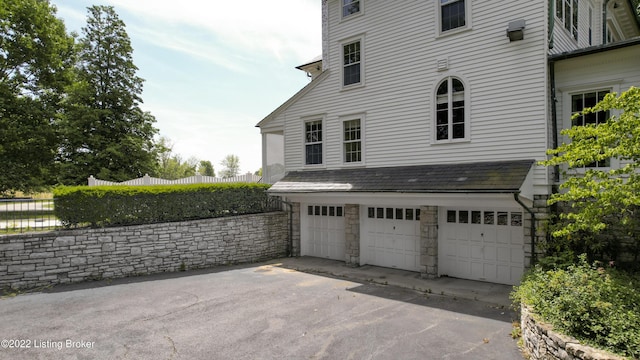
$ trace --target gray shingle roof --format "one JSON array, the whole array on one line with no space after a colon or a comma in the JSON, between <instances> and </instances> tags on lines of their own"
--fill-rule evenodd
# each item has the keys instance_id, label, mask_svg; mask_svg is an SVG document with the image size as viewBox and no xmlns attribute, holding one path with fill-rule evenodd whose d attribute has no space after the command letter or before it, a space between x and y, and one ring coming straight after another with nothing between
<instances>
[{"instance_id":1,"label":"gray shingle roof","mask_svg":"<svg viewBox=\"0 0 640 360\"><path fill-rule=\"evenodd\" d=\"M450 164L372 168L360 168L346 169L290 172L270 188L269 193L354 192L412 192L435 193L470 192L514 193L519 190L535 161L531 160Z\"/></svg>"}]
</instances>

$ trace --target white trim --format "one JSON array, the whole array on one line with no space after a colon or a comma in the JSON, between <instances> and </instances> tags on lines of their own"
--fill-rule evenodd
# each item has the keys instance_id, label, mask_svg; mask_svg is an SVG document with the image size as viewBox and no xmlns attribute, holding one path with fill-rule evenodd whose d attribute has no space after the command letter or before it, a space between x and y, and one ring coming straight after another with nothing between
<instances>
[{"instance_id":1,"label":"white trim","mask_svg":"<svg viewBox=\"0 0 640 360\"><path fill-rule=\"evenodd\" d=\"M620 83L608 81L599 83L573 86L561 90L562 102L562 109L561 130L568 129L573 126L572 117L573 117L572 106L572 96L575 95L606 90L612 93L620 93ZM615 158L610 158L610 167L598 167L594 169L605 171L609 169L619 167L620 161ZM569 169L563 165L563 170L576 174L583 174L587 168L585 167ZM564 135L562 138L562 143L567 143L571 140ZM610 116L619 115L614 111L610 111Z\"/></svg>"},{"instance_id":2,"label":"white trim","mask_svg":"<svg viewBox=\"0 0 640 360\"><path fill-rule=\"evenodd\" d=\"M440 78L435 83L431 95L433 103L432 110L432 115L430 127L431 131L431 137L430 141L431 145L434 145L471 142L470 125L471 120L470 111L471 101L470 92L471 92L469 83L464 77L459 74L451 72ZM464 89L464 101L465 105L464 109L465 123L464 121L465 133L464 138L455 139L451 138L453 133L452 116L452 99L449 95L452 90L451 78L455 78L462 82ZM449 139L443 140L437 140L437 93L439 85L445 80L449 82L448 87L449 117Z\"/></svg>"},{"instance_id":3,"label":"white trim","mask_svg":"<svg viewBox=\"0 0 640 360\"><path fill-rule=\"evenodd\" d=\"M343 15L343 0L339 0L340 9L339 10L339 16L340 22L347 21L356 18L358 18L364 15L364 0L359 0L359 11L356 13L350 14L346 16Z\"/></svg>"},{"instance_id":4,"label":"white trim","mask_svg":"<svg viewBox=\"0 0 640 360\"><path fill-rule=\"evenodd\" d=\"M506 207L511 208L520 206L514 199L513 193L403 193L397 192L384 193L364 192L360 193L348 192L327 192L323 193L290 193L286 194L280 193L276 195L286 196L288 201L304 203L333 204L337 203L352 204L358 204L362 206L381 206L385 205L394 206L422 206L467 207L485 207L489 208L502 207ZM527 206L532 206L533 202L527 199L520 198Z\"/></svg>"},{"instance_id":5,"label":"white trim","mask_svg":"<svg viewBox=\"0 0 640 360\"><path fill-rule=\"evenodd\" d=\"M366 150L365 149L365 124L366 122L364 113L358 113L350 115L339 116L340 129L341 133L341 141L340 145L341 151L341 162L344 167L357 167L365 165ZM353 120L360 120L360 133L361 155L361 161L357 162L345 162L345 152L344 123Z\"/></svg>"},{"instance_id":6,"label":"white trim","mask_svg":"<svg viewBox=\"0 0 640 360\"><path fill-rule=\"evenodd\" d=\"M308 169L319 168L326 168L326 145L327 141L326 136L327 129L326 128L326 114L317 114L319 115L305 116L300 118L300 125L302 128L302 147L301 151L302 155L302 161L303 167ZM320 120L322 128L322 138L321 142L322 148L322 162L319 164L307 164L306 161L306 123Z\"/></svg>"},{"instance_id":7,"label":"white trim","mask_svg":"<svg viewBox=\"0 0 640 360\"><path fill-rule=\"evenodd\" d=\"M340 56L339 60L340 66L340 82L341 90L349 90L364 87L365 83L365 35L361 34L345 39L341 40L339 43L340 48L339 51ZM347 85L344 85L344 46L357 42L361 43L360 44L360 59L359 63L360 69L360 82Z\"/></svg>"},{"instance_id":8,"label":"white trim","mask_svg":"<svg viewBox=\"0 0 640 360\"><path fill-rule=\"evenodd\" d=\"M472 29L472 0L465 0L465 25L452 29L446 31L442 31L442 24L441 26L442 19L442 15L441 8L442 10L441 0L435 0L435 7L436 19L435 23L436 29L435 33L437 38L453 35L468 31Z\"/></svg>"}]
</instances>

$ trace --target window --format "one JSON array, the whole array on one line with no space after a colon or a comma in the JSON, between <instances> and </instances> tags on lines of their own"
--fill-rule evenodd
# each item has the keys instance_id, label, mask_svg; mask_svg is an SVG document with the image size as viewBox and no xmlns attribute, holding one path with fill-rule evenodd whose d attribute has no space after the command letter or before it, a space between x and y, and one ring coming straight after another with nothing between
<instances>
[{"instance_id":1,"label":"window","mask_svg":"<svg viewBox=\"0 0 640 360\"><path fill-rule=\"evenodd\" d=\"M356 0L342 0L342 18L347 17L350 15L356 14L360 12L360 1Z\"/></svg>"},{"instance_id":2,"label":"window","mask_svg":"<svg viewBox=\"0 0 640 360\"><path fill-rule=\"evenodd\" d=\"M322 164L323 158L323 145L322 124L322 120L306 121L305 124L305 165L311 165Z\"/></svg>"},{"instance_id":3,"label":"window","mask_svg":"<svg viewBox=\"0 0 640 360\"><path fill-rule=\"evenodd\" d=\"M572 37L577 40L578 38L578 0L555 0L555 8L556 16L559 22L559 23L563 24L566 30L569 31Z\"/></svg>"},{"instance_id":4,"label":"window","mask_svg":"<svg viewBox=\"0 0 640 360\"><path fill-rule=\"evenodd\" d=\"M466 0L439 0L440 16L440 22L441 32L445 32L451 30L467 26L466 15Z\"/></svg>"},{"instance_id":5,"label":"window","mask_svg":"<svg viewBox=\"0 0 640 360\"><path fill-rule=\"evenodd\" d=\"M595 91L577 94L573 94L571 97L571 114L573 115L579 113L585 109L596 105L599 101L603 100L606 94L610 92L609 90L598 90L600 91ZM605 122L609 117L609 111L600 111L598 112L579 115L574 121L574 125L576 126L597 125ZM610 159L606 159L588 165L587 167L610 167Z\"/></svg>"},{"instance_id":6,"label":"window","mask_svg":"<svg viewBox=\"0 0 640 360\"><path fill-rule=\"evenodd\" d=\"M343 45L343 85L346 86L361 83L361 41L356 41Z\"/></svg>"},{"instance_id":7,"label":"window","mask_svg":"<svg viewBox=\"0 0 640 360\"><path fill-rule=\"evenodd\" d=\"M343 121L344 157L345 164L346 163L362 162L361 126L361 119L354 119L354 120Z\"/></svg>"},{"instance_id":8,"label":"window","mask_svg":"<svg viewBox=\"0 0 640 360\"><path fill-rule=\"evenodd\" d=\"M458 78L450 77L441 82L437 87L436 98L436 141L447 141L467 138L466 124L465 119L465 91L463 83Z\"/></svg>"}]
</instances>

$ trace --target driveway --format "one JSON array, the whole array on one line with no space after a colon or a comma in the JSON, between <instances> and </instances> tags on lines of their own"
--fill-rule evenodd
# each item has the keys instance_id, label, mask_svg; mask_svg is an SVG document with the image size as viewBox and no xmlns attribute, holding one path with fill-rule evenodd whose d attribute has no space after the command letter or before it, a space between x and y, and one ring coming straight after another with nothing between
<instances>
[{"instance_id":1,"label":"driveway","mask_svg":"<svg viewBox=\"0 0 640 360\"><path fill-rule=\"evenodd\" d=\"M273 263L220 268L213 270L124 279L109 284L97 283L59 287L47 293L25 294L0 300L0 337L3 341L0 350L0 359L459 359L522 359L516 343L510 336L513 313L481 301L425 293L399 287L356 282L292 270Z\"/></svg>"}]
</instances>

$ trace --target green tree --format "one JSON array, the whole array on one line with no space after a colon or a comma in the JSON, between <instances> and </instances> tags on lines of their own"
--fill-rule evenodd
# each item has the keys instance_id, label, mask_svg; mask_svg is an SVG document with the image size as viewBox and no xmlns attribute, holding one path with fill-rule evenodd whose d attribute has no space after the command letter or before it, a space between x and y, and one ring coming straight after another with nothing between
<instances>
[{"instance_id":1,"label":"green tree","mask_svg":"<svg viewBox=\"0 0 640 360\"><path fill-rule=\"evenodd\" d=\"M183 161L180 155L173 153L173 144L169 138L161 136L155 146L157 157L157 169L152 174L157 177L170 180L178 179L195 175L198 163L197 159L193 157L188 159L187 161Z\"/></svg>"},{"instance_id":2,"label":"green tree","mask_svg":"<svg viewBox=\"0 0 640 360\"><path fill-rule=\"evenodd\" d=\"M215 177L215 171L213 166L211 162L209 161L201 160L200 163L198 167L198 173L201 175L206 176L210 176Z\"/></svg>"},{"instance_id":3,"label":"green tree","mask_svg":"<svg viewBox=\"0 0 640 360\"><path fill-rule=\"evenodd\" d=\"M112 6L93 6L88 8L87 26L82 29L83 36L79 41L75 83L68 89L69 95L65 103L65 120L62 124L64 139L60 156L62 183L75 184L83 183L88 175L94 175L98 178L113 181L121 181L142 176L146 173L152 173L156 165L156 155L153 150L153 138L158 130L153 126L155 119L150 113L142 111L140 107L142 89L144 80L136 75L137 67L133 64L132 54L133 50L124 23L119 17Z\"/></svg>"},{"instance_id":4,"label":"green tree","mask_svg":"<svg viewBox=\"0 0 640 360\"><path fill-rule=\"evenodd\" d=\"M36 0L1 0L0 5L0 140L0 163L2 167L0 174L0 193L17 190L24 191L36 190L40 186L50 185L52 181L52 170L55 154L58 146L55 126L59 101L62 95L64 86L68 84L73 50L73 38L68 35L63 22L55 16L56 10L48 1Z\"/></svg>"},{"instance_id":5,"label":"green tree","mask_svg":"<svg viewBox=\"0 0 640 360\"><path fill-rule=\"evenodd\" d=\"M640 109L640 89L632 87L618 97L615 93L608 94L603 100L593 107L584 109L583 114L607 111L612 115L606 122L598 125L575 126L562 131L571 141L547 152L554 156L543 164L550 166L561 165L566 169L563 173L565 180L560 186L561 192L551 195L550 204L562 203L568 211L561 214L561 226L553 232L554 236L561 237L574 241L592 241L585 245L595 251L610 247L615 249L620 247L621 239L630 244L626 250L634 251L637 257L640 246L639 218L640 200ZM588 166L592 163L613 159L612 167L603 169ZM603 230L613 228L617 231L604 234Z\"/></svg>"},{"instance_id":6,"label":"green tree","mask_svg":"<svg viewBox=\"0 0 640 360\"><path fill-rule=\"evenodd\" d=\"M228 154L220 164L224 167L220 174L223 178L228 178L237 176L239 172L239 160L238 156L232 154Z\"/></svg>"}]
</instances>

